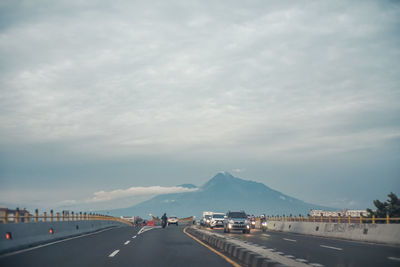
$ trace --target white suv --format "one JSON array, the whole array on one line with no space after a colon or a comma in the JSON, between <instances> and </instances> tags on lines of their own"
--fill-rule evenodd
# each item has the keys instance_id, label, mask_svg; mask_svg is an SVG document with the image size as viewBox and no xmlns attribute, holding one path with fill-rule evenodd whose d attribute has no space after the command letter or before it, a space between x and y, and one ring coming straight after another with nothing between
<instances>
[{"instance_id":1,"label":"white suv","mask_svg":"<svg viewBox=\"0 0 400 267\"><path fill-rule=\"evenodd\" d=\"M213 214L210 219L209 226L212 230L215 227L224 227L224 222L225 214L223 213L213 213Z\"/></svg>"},{"instance_id":2,"label":"white suv","mask_svg":"<svg viewBox=\"0 0 400 267\"><path fill-rule=\"evenodd\" d=\"M168 225L172 224L176 224L174 225L178 226L178 218L175 216L171 216L173 217L169 217L167 221L168 223Z\"/></svg>"}]
</instances>

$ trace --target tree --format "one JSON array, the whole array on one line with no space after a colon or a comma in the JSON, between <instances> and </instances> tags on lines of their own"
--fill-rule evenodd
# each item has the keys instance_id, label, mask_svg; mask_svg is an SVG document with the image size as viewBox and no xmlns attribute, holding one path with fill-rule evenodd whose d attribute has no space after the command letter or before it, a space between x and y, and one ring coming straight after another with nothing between
<instances>
[{"instance_id":1,"label":"tree","mask_svg":"<svg viewBox=\"0 0 400 267\"><path fill-rule=\"evenodd\" d=\"M382 202L378 200L374 200L373 203L375 205L376 209L375 211L368 209L367 210L371 216L375 215L375 217L380 218L384 218L388 213L389 217L400 217L400 201L398 197L392 192L388 195L389 199L387 201L383 202Z\"/></svg>"}]
</instances>

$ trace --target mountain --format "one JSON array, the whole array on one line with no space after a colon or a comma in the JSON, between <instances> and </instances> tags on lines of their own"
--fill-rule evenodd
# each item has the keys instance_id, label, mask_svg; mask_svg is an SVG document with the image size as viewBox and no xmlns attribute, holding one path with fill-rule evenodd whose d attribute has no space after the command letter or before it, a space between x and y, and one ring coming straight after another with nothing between
<instances>
[{"instance_id":1,"label":"mountain","mask_svg":"<svg viewBox=\"0 0 400 267\"><path fill-rule=\"evenodd\" d=\"M267 215L300 215L298 214L306 215L311 209L331 209L329 208L307 203L272 189L261 183L241 179L233 176L229 173L225 172L220 172L203 185L196 190L191 192L158 195L151 199L128 208L109 210L109 214L114 216L127 215L134 216L138 215L147 218L149 213L155 216L160 216L165 212L169 215L174 215L180 217L185 217L194 215L198 217L205 211L226 212L229 210L243 210L248 214L252 214L257 215L265 213ZM197 188L196 186L184 183L183 187L192 188Z\"/></svg>"}]
</instances>

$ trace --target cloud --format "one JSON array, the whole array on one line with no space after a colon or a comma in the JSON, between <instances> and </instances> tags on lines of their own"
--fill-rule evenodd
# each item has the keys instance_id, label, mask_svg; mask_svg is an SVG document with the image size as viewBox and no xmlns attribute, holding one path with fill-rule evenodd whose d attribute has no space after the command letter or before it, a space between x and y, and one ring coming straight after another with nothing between
<instances>
[{"instance_id":1,"label":"cloud","mask_svg":"<svg viewBox=\"0 0 400 267\"><path fill-rule=\"evenodd\" d=\"M95 192L93 197L90 198L85 202L90 203L110 201L121 198L132 197L144 196L153 195L166 194L177 193L192 192L197 190L197 188L192 189L181 187L171 187L153 186L148 187L131 187L127 189L120 189L109 191L101 191Z\"/></svg>"}]
</instances>

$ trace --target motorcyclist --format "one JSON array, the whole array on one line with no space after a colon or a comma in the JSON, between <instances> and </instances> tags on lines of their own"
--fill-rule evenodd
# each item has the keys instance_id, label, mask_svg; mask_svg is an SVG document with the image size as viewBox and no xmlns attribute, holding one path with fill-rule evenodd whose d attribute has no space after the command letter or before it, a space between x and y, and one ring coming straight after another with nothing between
<instances>
[{"instance_id":1,"label":"motorcyclist","mask_svg":"<svg viewBox=\"0 0 400 267\"><path fill-rule=\"evenodd\" d=\"M261 214L260 217L260 226L263 232L265 232L267 227L266 222L266 218L265 214Z\"/></svg>"},{"instance_id":2,"label":"motorcyclist","mask_svg":"<svg viewBox=\"0 0 400 267\"><path fill-rule=\"evenodd\" d=\"M167 216L165 212L162 217L162 226L164 229L167 224Z\"/></svg>"}]
</instances>

